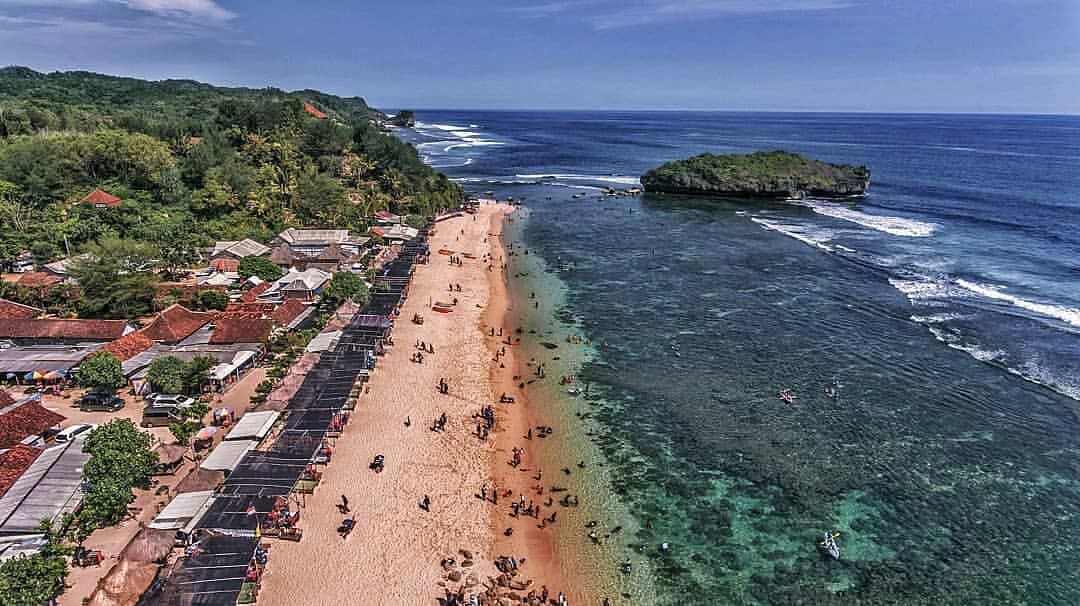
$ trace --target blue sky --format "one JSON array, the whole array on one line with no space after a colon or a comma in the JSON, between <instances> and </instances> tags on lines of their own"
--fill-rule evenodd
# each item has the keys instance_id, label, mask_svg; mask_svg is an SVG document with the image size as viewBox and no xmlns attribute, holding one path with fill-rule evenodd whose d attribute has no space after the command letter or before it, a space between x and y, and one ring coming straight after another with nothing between
<instances>
[{"instance_id":1,"label":"blue sky","mask_svg":"<svg viewBox=\"0 0 1080 606\"><path fill-rule=\"evenodd\" d=\"M21 64L41 70L80 69L155 79L181 76L227 85L315 88L343 95L361 95L381 108L577 108L1080 113L1080 0L540 0L492 0L347 2L199 0L0 0L0 64Z\"/></svg>"}]
</instances>

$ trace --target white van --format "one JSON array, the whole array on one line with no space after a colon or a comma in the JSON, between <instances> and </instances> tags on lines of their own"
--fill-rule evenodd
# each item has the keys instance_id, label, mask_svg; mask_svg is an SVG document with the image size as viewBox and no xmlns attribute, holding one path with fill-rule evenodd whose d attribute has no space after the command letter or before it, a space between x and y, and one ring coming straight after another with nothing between
<instances>
[{"instance_id":1,"label":"white van","mask_svg":"<svg viewBox=\"0 0 1080 606\"><path fill-rule=\"evenodd\" d=\"M86 432L88 432L98 427L97 424L88 424L80 424L71 426L62 430L56 435L55 440L58 443L65 443L74 439L78 436Z\"/></svg>"}]
</instances>

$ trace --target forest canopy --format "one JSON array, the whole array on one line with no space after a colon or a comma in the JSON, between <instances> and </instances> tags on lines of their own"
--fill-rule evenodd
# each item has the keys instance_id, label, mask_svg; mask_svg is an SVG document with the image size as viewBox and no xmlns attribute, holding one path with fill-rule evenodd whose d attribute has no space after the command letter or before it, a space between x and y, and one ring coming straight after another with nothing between
<instances>
[{"instance_id":1,"label":"forest canopy","mask_svg":"<svg viewBox=\"0 0 1080 606\"><path fill-rule=\"evenodd\" d=\"M0 68L0 260L26 251L33 251L38 264L88 251L98 242L137 241L156 248L162 270L171 271L198 246L208 246L213 240L250 238L265 242L287 226L334 227L360 230L374 211L427 215L457 205L464 195L458 186L423 163L413 147L379 130L386 117L358 97L344 98L310 90L287 92L277 89L222 88L187 80L146 81L81 72L39 73L24 67ZM114 206L82 202L97 187L121 200Z\"/></svg>"}]
</instances>

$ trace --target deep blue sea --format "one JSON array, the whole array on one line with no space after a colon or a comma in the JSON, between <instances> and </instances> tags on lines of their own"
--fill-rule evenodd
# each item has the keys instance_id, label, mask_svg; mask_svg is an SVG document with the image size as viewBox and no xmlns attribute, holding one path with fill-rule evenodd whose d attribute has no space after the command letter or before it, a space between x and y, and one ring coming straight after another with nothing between
<instances>
[{"instance_id":1,"label":"deep blue sea","mask_svg":"<svg viewBox=\"0 0 1080 606\"><path fill-rule=\"evenodd\" d=\"M522 243L556 274L566 302L556 315L579 326L598 347L579 375L593 387L586 401L599 426L594 438L608 462L605 472L639 527L627 543L671 542L671 552L648 551L658 604L794 603L1080 604L1080 263L1080 117L741 113L420 111L417 128L399 131L430 163L481 197L526 199ZM642 172L660 163L704 152L743 152L782 149L833 162L868 165L873 175L869 196L854 201L750 202L658 195L602 199L601 187L633 187ZM815 548L825 530L840 532L841 559L834 562ZM840 383L840 398L825 397L824 386ZM791 404L776 397L781 389L796 395Z\"/></svg>"}]
</instances>

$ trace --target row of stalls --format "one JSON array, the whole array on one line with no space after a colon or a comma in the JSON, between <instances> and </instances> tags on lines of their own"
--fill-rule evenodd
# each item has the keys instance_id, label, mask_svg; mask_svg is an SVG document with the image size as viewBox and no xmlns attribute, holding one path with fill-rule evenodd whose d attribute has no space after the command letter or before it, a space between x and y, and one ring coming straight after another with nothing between
<instances>
[{"instance_id":1,"label":"row of stalls","mask_svg":"<svg viewBox=\"0 0 1080 606\"><path fill-rule=\"evenodd\" d=\"M261 446L259 433L274 426L244 426L253 413L247 413L202 464L203 468L227 471L225 482L204 496L194 496L172 511L166 507L162 521L191 537L186 557L159 574L159 579L139 603L192 606L226 605L255 602L270 537L299 541L303 536L298 524L306 495L315 491L322 477L322 467L332 460L332 443L342 432L366 378L387 341L404 300L417 258L427 254L427 244L418 238L403 245L401 254L382 271L384 279L377 281L370 300L339 334L332 334L315 345L323 353L288 404L269 444Z\"/></svg>"}]
</instances>

